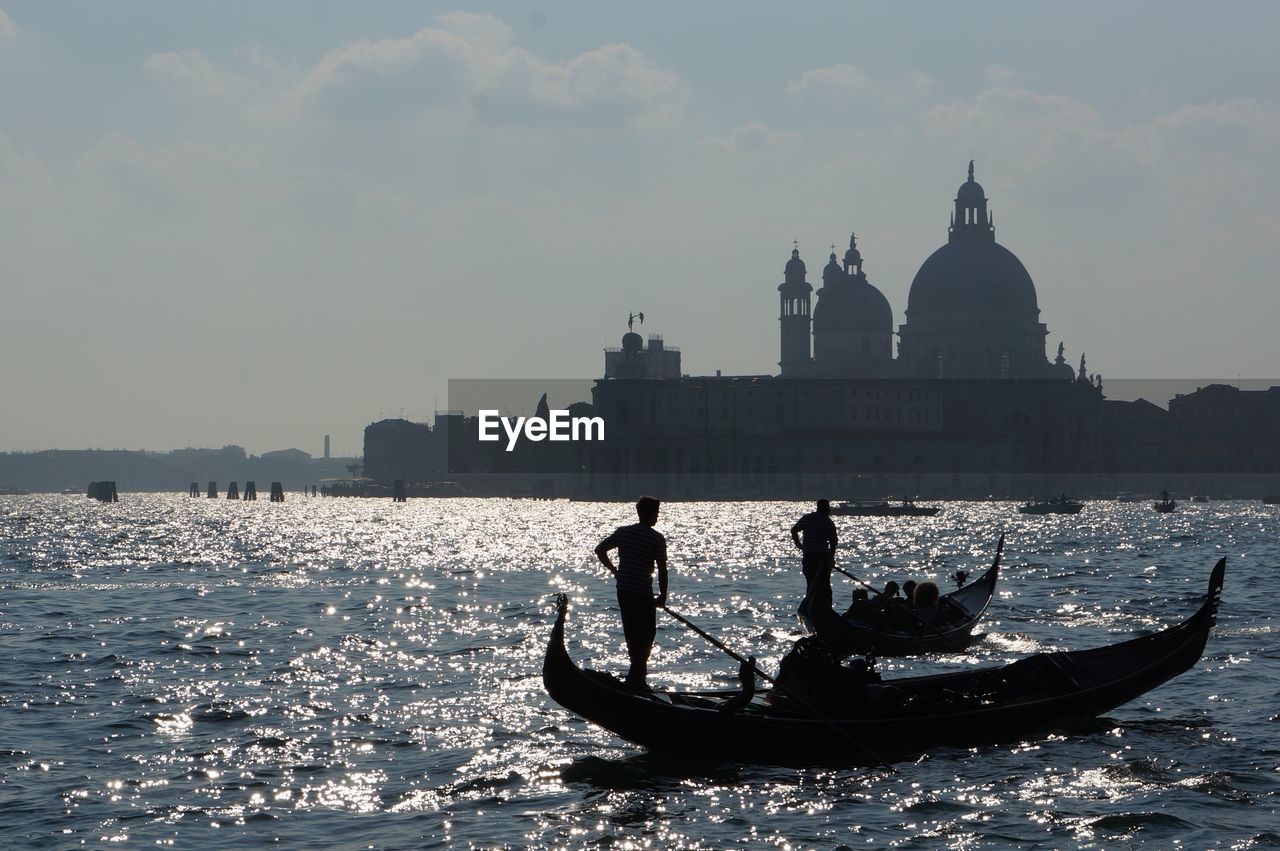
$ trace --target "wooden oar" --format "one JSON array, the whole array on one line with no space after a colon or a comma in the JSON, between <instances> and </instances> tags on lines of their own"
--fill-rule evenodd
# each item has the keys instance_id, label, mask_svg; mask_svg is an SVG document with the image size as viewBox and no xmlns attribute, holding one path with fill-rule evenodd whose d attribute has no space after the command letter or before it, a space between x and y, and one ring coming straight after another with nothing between
<instances>
[{"instance_id":1,"label":"wooden oar","mask_svg":"<svg viewBox=\"0 0 1280 851\"><path fill-rule=\"evenodd\" d=\"M958 644L934 625L925 623L908 604L908 609L919 625L928 629L954 649L958 651L964 649L964 645ZM832 568L863 586L878 595L883 596L883 591L878 590L850 572L835 564L833 555L831 561ZM1004 542L1004 534L1002 533L999 539L995 556L993 562L993 568L999 564L1002 554ZM879 631L874 627L870 627L873 634Z\"/></svg>"},{"instance_id":2,"label":"wooden oar","mask_svg":"<svg viewBox=\"0 0 1280 851\"><path fill-rule=\"evenodd\" d=\"M878 763L886 767L892 767L890 763L869 747L856 739L813 705L809 701L785 684L781 684L774 678L762 670L756 665L752 664L753 671L776 688L786 693L815 717L827 725L838 735ZM751 664L749 660L745 658L683 616L666 605L659 607L676 620L722 651L742 664Z\"/></svg>"}]
</instances>

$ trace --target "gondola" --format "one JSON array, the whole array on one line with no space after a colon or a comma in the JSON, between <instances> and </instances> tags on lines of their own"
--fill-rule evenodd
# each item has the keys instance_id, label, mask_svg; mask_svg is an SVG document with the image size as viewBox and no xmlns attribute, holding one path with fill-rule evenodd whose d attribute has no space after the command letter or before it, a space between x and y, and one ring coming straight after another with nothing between
<instances>
[{"instance_id":1,"label":"gondola","mask_svg":"<svg viewBox=\"0 0 1280 851\"><path fill-rule=\"evenodd\" d=\"M562 595L544 660L543 682L551 698L562 707L628 741L652 750L715 756L756 763L861 765L884 763L945 746L964 747L1013 741L1093 718L1142 695L1196 665L1215 619L1225 568L1225 557L1213 569L1204 603L1186 621L1161 631L1096 649L1039 653L1003 666L883 681L897 697L893 704L870 710L863 705L823 706L798 699L775 699L782 687L757 694L737 708L732 701L738 692L633 691L609 674L581 669L569 656L564 643L568 598Z\"/></svg>"},{"instance_id":2,"label":"gondola","mask_svg":"<svg viewBox=\"0 0 1280 851\"><path fill-rule=\"evenodd\" d=\"M808 627L838 654L869 653L879 656L902 656L941 652L961 652L967 647L973 630L992 599L1000 568L1000 549L991 566L977 579L940 598L940 610L947 617L936 626L919 624L909 627L889 627L855 620L839 614L825 606L812 606L805 613Z\"/></svg>"}]
</instances>

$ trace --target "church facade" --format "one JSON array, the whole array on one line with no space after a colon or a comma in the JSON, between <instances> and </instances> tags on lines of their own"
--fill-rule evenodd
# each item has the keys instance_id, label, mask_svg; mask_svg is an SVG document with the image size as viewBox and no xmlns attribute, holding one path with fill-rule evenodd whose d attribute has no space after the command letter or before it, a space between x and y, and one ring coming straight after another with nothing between
<instances>
[{"instance_id":1,"label":"church facade","mask_svg":"<svg viewBox=\"0 0 1280 851\"><path fill-rule=\"evenodd\" d=\"M1063 361L1061 349L1056 364L1046 358L1047 326L1041 321L1035 285L1019 258L995 240L994 219L982 186L976 182L971 161L967 179L957 191L946 243L929 255L913 278L906 308L906 322L900 326L897 358L892 354L893 314L887 299L867 278L854 236L841 262L833 251L822 274L814 305L804 263L794 248L778 289L780 300L780 370L782 376L973 380L1070 379L1078 377Z\"/></svg>"},{"instance_id":2,"label":"church facade","mask_svg":"<svg viewBox=\"0 0 1280 851\"><path fill-rule=\"evenodd\" d=\"M671 354L658 343L645 350L631 331L620 349L606 350L606 376L595 384L592 403L608 424L609 440L594 449L589 465L595 495L614 497L645 490L676 497L810 497L818 490L835 497L878 497L893 493L925 496L1032 495L1068 487L1071 478L1097 470L1102 414L1101 383L1065 363L1061 345L1054 363L1046 357L1047 328L1040 316L1035 285L1019 258L995 240L994 218L970 162L968 177L956 194L946 242L925 258L912 282L894 356L894 314L887 297L869 280L855 235L841 258L832 251L815 292L797 246L792 251L779 286L779 374L754 376L684 376L663 366Z\"/></svg>"}]
</instances>

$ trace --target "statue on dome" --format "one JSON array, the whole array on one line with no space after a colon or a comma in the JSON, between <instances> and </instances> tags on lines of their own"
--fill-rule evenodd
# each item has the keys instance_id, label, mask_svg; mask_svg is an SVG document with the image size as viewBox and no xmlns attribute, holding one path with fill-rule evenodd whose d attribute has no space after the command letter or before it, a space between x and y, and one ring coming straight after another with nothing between
<instances>
[{"instance_id":1,"label":"statue on dome","mask_svg":"<svg viewBox=\"0 0 1280 851\"><path fill-rule=\"evenodd\" d=\"M637 312L635 313L629 313L627 322L629 331L632 331L634 322L638 318L642 325L644 321L644 312Z\"/></svg>"},{"instance_id":2,"label":"statue on dome","mask_svg":"<svg viewBox=\"0 0 1280 851\"><path fill-rule=\"evenodd\" d=\"M1082 382L1088 381L1086 370L1086 364L1085 353L1082 352L1078 374L1078 379Z\"/></svg>"},{"instance_id":3,"label":"statue on dome","mask_svg":"<svg viewBox=\"0 0 1280 851\"><path fill-rule=\"evenodd\" d=\"M1063 364L1065 362L1065 358L1064 354L1065 350L1065 344L1062 340L1059 344L1056 360L1055 363L1059 364Z\"/></svg>"}]
</instances>

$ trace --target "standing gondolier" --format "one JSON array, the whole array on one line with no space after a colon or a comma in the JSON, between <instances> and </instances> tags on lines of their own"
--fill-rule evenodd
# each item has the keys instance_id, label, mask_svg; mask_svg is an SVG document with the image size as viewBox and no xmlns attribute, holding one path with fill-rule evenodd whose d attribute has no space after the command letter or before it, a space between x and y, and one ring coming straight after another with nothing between
<instances>
[{"instance_id":1,"label":"standing gondolier","mask_svg":"<svg viewBox=\"0 0 1280 851\"><path fill-rule=\"evenodd\" d=\"M639 523L621 527L603 540L595 549L596 556L616 576L618 601L630 663L626 684L635 689L647 689L647 663L656 634L656 609L666 605L668 585L666 539L653 528L658 518L660 501L650 496L643 496L636 503ZM656 598L652 592L652 578L655 565L658 573L659 594ZM619 551L617 568L610 559L608 551L615 548Z\"/></svg>"},{"instance_id":2,"label":"standing gondolier","mask_svg":"<svg viewBox=\"0 0 1280 851\"><path fill-rule=\"evenodd\" d=\"M806 582L806 596L800 607L802 614L810 604L830 608L832 599L830 583L830 569L834 562L834 554L838 544L836 527L830 516L829 500L821 499L816 502L816 510L801 517L791 529L791 536L797 548L802 550L802 566Z\"/></svg>"}]
</instances>

